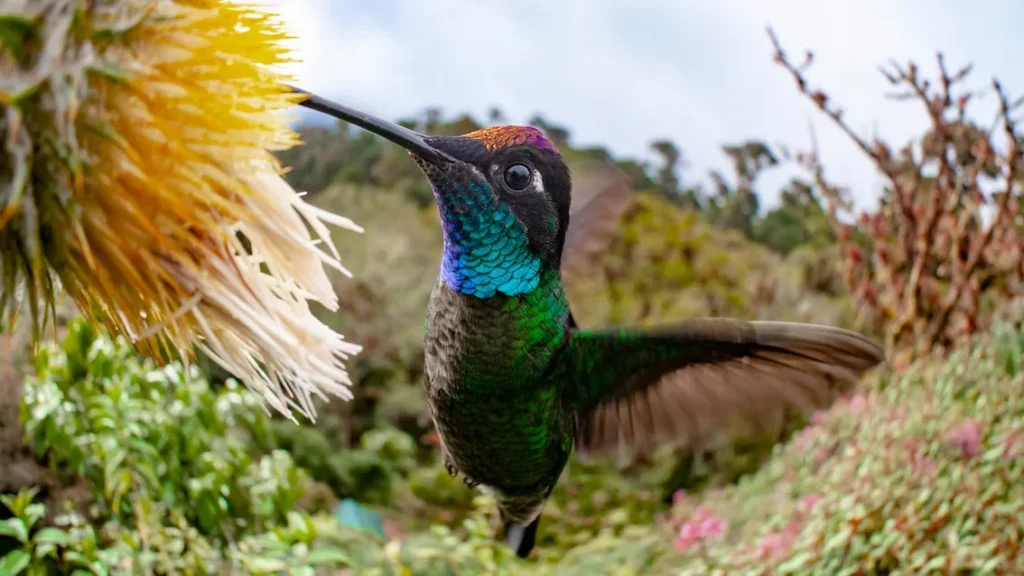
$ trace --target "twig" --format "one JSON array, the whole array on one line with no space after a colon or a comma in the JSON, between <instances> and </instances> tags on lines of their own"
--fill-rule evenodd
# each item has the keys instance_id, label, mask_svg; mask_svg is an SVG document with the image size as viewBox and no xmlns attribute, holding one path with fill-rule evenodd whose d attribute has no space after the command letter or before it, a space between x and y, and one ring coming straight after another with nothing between
<instances>
[{"instance_id":1,"label":"twig","mask_svg":"<svg viewBox=\"0 0 1024 576\"><path fill-rule=\"evenodd\" d=\"M999 119L1010 142L1010 152L1002 159L993 149L990 130L982 130L968 119L967 107L977 94L957 89L973 69L969 64L951 74L941 53L937 54L938 79L933 83L923 78L913 61L904 66L894 63L880 70L896 90L893 98L919 100L925 107L931 126L922 143L921 155L917 158L912 141L902 148L897 159L889 145L876 136L871 143L853 131L823 91L811 88L804 74L811 59L799 68L790 62L771 28L767 29L774 49L774 60L790 74L800 91L831 119L873 162L890 184L877 213L861 215L859 225L849 226L838 221L837 210L848 209L840 189L826 181L812 132L813 152L796 156L813 174L815 184L828 202L829 220L842 244L843 271L848 285L864 309L869 307L884 326L889 350L911 348L923 354L938 344L951 344L954 336L949 325L954 312L964 313L966 330L977 328L980 292L994 286L1011 296L1020 295L1024 281L1023 235L1012 226L1010 212L1019 212L1011 199L1021 197L1015 188L1022 156L1011 113L1024 99L1011 103L997 82L992 83L1000 101ZM979 210L984 198L978 180L1001 168L1005 183L995 220L987 227L980 221ZM857 231L870 242L872 255L866 258L853 240ZM996 238L1007 248L995 260L986 255ZM935 177L925 177L926 166L934 162L938 169Z\"/></svg>"},{"instance_id":2,"label":"twig","mask_svg":"<svg viewBox=\"0 0 1024 576\"><path fill-rule=\"evenodd\" d=\"M1000 201L994 221L984 230L981 240L975 247L965 267L954 281L952 289L940 312L939 316L928 335L927 341L931 346L938 340L940 331L946 324L964 289L981 260L984 252L988 246L995 231L1006 217L1017 179L1019 162L1021 154L1016 133L1015 123L1010 114L1011 107L1009 101L998 80L993 80L993 86L998 95L1000 103L1000 114L1003 120L1005 134L1009 142L1009 150L1006 161L1007 165L1004 183L1005 189Z\"/></svg>"}]
</instances>

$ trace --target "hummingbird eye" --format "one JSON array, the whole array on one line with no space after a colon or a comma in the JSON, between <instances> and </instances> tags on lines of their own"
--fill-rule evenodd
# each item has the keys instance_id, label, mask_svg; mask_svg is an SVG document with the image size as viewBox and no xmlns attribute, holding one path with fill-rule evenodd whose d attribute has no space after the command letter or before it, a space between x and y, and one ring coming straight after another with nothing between
<instances>
[{"instance_id":1,"label":"hummingbird eye","mask_svg":"<svg viewBox=\"0 0 1024 576\"><path fill-rule=\"evenodd\" d=\"M533 174L531 169L524 164L518 163L507 167L504 173L504 182L512 191L521 191L528 187L531 183Z\"/></svg>"}]
</instances>

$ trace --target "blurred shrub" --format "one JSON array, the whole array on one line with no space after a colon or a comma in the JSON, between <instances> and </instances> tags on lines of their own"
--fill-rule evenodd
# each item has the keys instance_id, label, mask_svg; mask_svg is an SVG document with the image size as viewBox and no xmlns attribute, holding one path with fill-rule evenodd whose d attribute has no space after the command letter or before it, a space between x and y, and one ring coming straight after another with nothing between
<instances>
[{"instance_id":1,"label":"blurred shrub","mask_svg":"<svg viewBox=\"0 0 1024 576\"><path fill-rule=\"evenodd\" d=\"M997 80L993 82L998 114L996 125L990 128L988 119L977 121L968 116L968 107L981 93L963 86L972 66L951 72L938 54L938 78L928 81L915 63L895 64L882 71L901 99L922 104L931 124L924 134L898 148L880 139L867 140L854 133L825 92L810 87L805 76L807 66L790 63L774 36L775 60L795 78L799 89L847 134L870 159L887 182L876 211L863 213L850 224L839 217L851 208L845 190L828 181L816 152L796 156L813 174L818 192L828 201L831 223L841 243L841 256L846 281L858 303L884 328L887 346L901 364L936 347L948 349L968 341L971 335L989 326L1004 303L1024 295L1024 222L1020 182L1024 180L1022 139L1013 116L1022 102L1010 100Z\"/></svg>"},{"instance_id":2,"label":"blurred shrub","mask_svg":"<svg viewBox=\"0 0 1024 576\"><path fill-rule=\"evenodd\" d=\"M174 364L159 369L131 352L127 346L100 335L82 321L71 324L61 347L43 349L36 359L36 375L26 383L21 415L32 446L49 465L84 482L93 500L86 518L77 512L58 518L57 526L37 525L44 512L29 490L3 500L13 517L0 522L0 535L13 539L21 546L0 560L6 574L85 571L95 574L181 573L214 574L240 570L249 574L286 570L308 571L317 564L346 565L345 555L337 545L319 537L332 523L292 511L303 490L304 474L283 450L261 455L252 449L252 440L267 442L270 421L254 396L231 384L215 395L204 380Z\"/></svg>"},{"instance_id":3,"label":"blurred shrub","mask_svg":"<svg viewBox=\"0 0 1024 576\"><path fill-rule=\"evenodd\" d=\"M991 337L946 359L930 358L918 362L901 376L877 382L870 390L827 414L822 414L759 473L735 487L713 493L699 501L682 500L674 512L682 554L690 559L688 574L763 573L786 574L1007 574L1024 572L1024 557L1019 553L1024 531L1020 519L1024 504L1024 485L1019 480L1024 470L1024 378L1020 362L1024 354L1024 333L1008 325L998 325ZM726 527L722 535L704 534L698 524L709 524L711 518Z\"/></svg>"},{"instance_id":4,"label":"blurred shrub","mask_svg":"<svg viewBox=\"0 0 1024 576\"><path fill-rule=\"evenodd\" d=\"M369 431L361 437L361 447L338 450L318 428L310 426L300 426L288 421L278 421L273 424L276 440L275 446L292 455L298 465L309 472L310 476L329 487L337 498L352 498L364 503L382 505L392 504L396 484L419 464L415 459L418 447L412 438L400 431L392 429L378 429Z\"/></svg>"},{"instance_id":5,"label":"blurred shrub","mask_svg":"<svg viewBox=\"0 0 1024 576\"><path fill-rule=\"evenodd\" d=\"M766 274L778 258L767 249L749 242L738 232L717 229L703 221L697 213L679 208L658 196L638 192L622 216L620 227L607 252L593 259L588 273L573 274L573 283L567 286L574 313L582 326L664 323L697 316L721 315L747 316L753 291L752 281L760 272Z\"/></svg>"},{"instance_id":6,"label":"blurred shrub","mask_svg":"<svg viewBox=\"0 0 1024 576\"><path fill-rule=\"evenodd\" d=\"M312 478L328 487L335 496L341 498L348 497L372 504L387 504L391 502L395 472L375 454L366 450L350 449L340 450L316 427L306 425L298 426L290 421L275 422L276 446L290 454L295 460Z\"/></svg>"},{"instance_id":7,"label":"blurred shrub","mask_svg":"<svg viewBox=\"0 0 1024 576\"><path fill-rule=\"evenodd\" d=\"M362 432L375 426L401 424L408 432L423 433L429 424L422 393L422 348L425 312L430 292L436 279L441 255L441 235L434 208L420 209L404 195L388 189L339 184L326 189L310 202L329 211L341 206L364 226L365 233L338 243L339 253L355 276L351 279L334 272L332 277L339 299L340 313L320 312L321 320L364 347L363 352L351 361L349 369L358 384L355 389L356 402L332 402L325 410L335 414L346 428L340 441L345 446L356 443ZM389 390L410 387L421 393L404 396L405 402L394 402ZM377 405L382 402L383 418L376 417Z\"/></svg>"},{"instance_id":8,"label":"blurred shrub","mask_svg":"<svg viewBox=\"0 0 1024 576\"><path fill-rule=\"evenodd\" d=\"M806 245L784 257L746 238L738 231L718 228L706 222L698 213L675 206L662 197L644 193L635 193L622 216L619 229L614 233L607 251L576 266L582 270L567 278L567 289L577 321L583 326L603 326L625 324L651 325L704 316L729 316L738 318L806 321L851 327L858 322L841 283L840 271L827 249Z\"/></svg>"},{"instance_id":9,"label":"blurred shrub","mask_svg":"<svg viewBox=\"0 0 1024 576\"><path fill-rule=\"evenodd\" d=\"M821 249L836 243L826 212L810 184L794 178L788 186L780 191L780 205L767 213L755 223L752 233L753 239L784 255L800 247Z\"/></svg>"}]
</instances>

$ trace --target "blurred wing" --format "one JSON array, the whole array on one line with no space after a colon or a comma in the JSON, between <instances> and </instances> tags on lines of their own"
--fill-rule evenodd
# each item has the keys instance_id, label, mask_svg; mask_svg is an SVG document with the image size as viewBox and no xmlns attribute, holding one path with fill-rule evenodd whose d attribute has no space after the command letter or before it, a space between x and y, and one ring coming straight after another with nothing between
<instances>
[{"instance_id":1,"label":"blurred wing","mask_svg":"<svg viewBox=\"0 0 1024 576\"><path fill-rule=\"evenodd\" d=\"M827 407L854 388L863 373L883 361L882 349L859 334L831 327L783 322L748 322L726 319L695 320L656 330L574 331L562 362L570 376L565 392L577 414L577 452L582 458L589 454L647 455L662 442L678 443L695 451L737 428L764 430L793 410L807 412Z\"/></svg>"},{"instance_id":2,"label":"blurred wing","mask_svg":"<svg viewBox=\"0 0 1024 576\"><path fill-rule=\"evenodd\" d=\"M574 170L573 197L570 209L570 218L562 254L562 277L569 276L583 268L590 258L606 251L618 228L619 218L629 204L631 193L628 176L620 169L611 163L593 161Z\"/></svg>"}]
</instances>

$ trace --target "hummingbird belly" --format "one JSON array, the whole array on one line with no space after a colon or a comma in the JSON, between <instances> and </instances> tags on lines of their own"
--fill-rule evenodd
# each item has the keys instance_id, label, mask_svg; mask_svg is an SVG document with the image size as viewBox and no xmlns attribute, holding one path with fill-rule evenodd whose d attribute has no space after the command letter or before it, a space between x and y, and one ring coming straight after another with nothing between
<instances>
[{"instance_id":1,"label":"hummingbird belly","mask_svg":"<svg viewBox=\"0 0 1024 576\"><path fill-rule=\"evenodd\" d=\"M557 481L572 449L572 425L563 417L553 393L525 393L514 391L503 393L497 391L479 392L461 387L460 394L436 393L431 400L431 411L446 456L456 469L473 482L487 486L505 496L523 496L545 491Z\"/></svg>"},{"instance_id":2,"label":"hummingbird belly","mask_svg":"<svg viewBox=\"0 0 1024 576\"><path fill-rule=\"evenodd\" d=\"M453 292L441 281L435 286L428 309L425 359L427 400L448 461L472 482L487 485L506 494L529 494L555 483L571 452L573 440L572 416L563 408L558 376L550 371L567 337L567 306L556 274L547 274L538 289L522 296L481 299Z\"/></svg>"}]
</instances>

